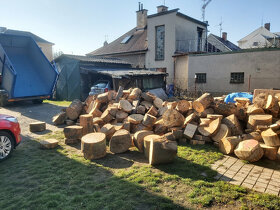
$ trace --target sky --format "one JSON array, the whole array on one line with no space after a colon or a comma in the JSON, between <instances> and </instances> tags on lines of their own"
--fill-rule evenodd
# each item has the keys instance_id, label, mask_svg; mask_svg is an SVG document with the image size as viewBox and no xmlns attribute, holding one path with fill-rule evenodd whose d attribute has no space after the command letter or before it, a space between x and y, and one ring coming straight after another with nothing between
<instances>
[{"instance_id":1,"label":"sky","mask_svg":"<svg viewBox=\"0 0 280 210\"><path fill-rule=\"evenodd\" d=\"M105 40L111 42L136 26L136 12L139 0L7 0L0 0L1 9L0 16L0 26L18 30L29 31L55 44L54 51L61 51L64 53L82 55L90 52L102 46ZM222 30L228 33L228 39L236 44L242 38L261 26L262 23L271 22L271 32L280 32L279 12L280 4L280 0L212 0L206 8L206 19L209 23L209 33L220 34L220 29L219 24L222 18ZM201 9L203 2L202 0L165 0L165 5L172 9L179 8L180 12L199 20L203 19ZM141 0L144 6L144 8L148 10L148 14L155 14L157 6L164 4L164 0Z\"/></svg>"}]
</instances>

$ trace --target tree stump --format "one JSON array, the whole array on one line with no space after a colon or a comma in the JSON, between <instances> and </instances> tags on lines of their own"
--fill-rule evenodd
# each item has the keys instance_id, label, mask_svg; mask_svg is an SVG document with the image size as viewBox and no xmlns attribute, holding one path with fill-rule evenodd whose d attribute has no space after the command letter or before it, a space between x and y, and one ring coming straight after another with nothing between
<instances>
[{"instance_id":1,"label":"tree stump","mask_svg":"<svg viewBox=\"0 0 280 210\"><path fill-rule=\"evenodd\" d=\"M234 151L235 154L239 159L244 160L251 162L255 162L261 159L264 153L264 152L260 145L258 141L254 140L247 140L240 142Z\"/></svg>"},{"instance_id":2,"label":"tree stump","mask_svg":"<svg viewBox=\"0 0 280 210\"><path fill-rule=\"evenodd\" d=\"M162 103L163 103L162 99L161 99L157 97L156 97L153 102L154 106L159 109L159 108L163 107Z\"/></svg>"},{"instance_id":3,"label":"tree stump","mask_svg":"<svg viewBox=\"0 0 280 210\"><path fill-rule=\"evenodd\" d=\"M55 115L52 119L53 124L56 125L60 125L64 124L66 119L67 119L66 112L60 112L59 114Z\"/></svg>"},{"instance_id":4,"label":"tree stump","mask_svg":"<svg viewBox=\"0 0 280 210\"><path fill-rule=\"evenodd\" d=\"M130 133L126 130L122 129L118 131L117 131L112 137L109 143L109 147L111 152L116 154L117 153L122 153L127 151L131 146L132 141L131 138Z\"/></svg>"},{"instance_id":5,"label":"tree stump","mask_svg":"<svg viewBox=\"0 0 280 210\"><path fill-rule=\"evenodd\" d=\"M242 140L243 139L237 136L232 136L230 137L226 137L220 140L219 143L219 147L220 151L224 154L231 154L235 151L234 150L237 146Z\"/></svg>"},{"instance_id":6,"label":"tree stump","mask_svg":"<svg viewBox=\"0 0 280 210\"><path fill-rule=\"evenodd\" d=\"M133 139L135 147L139 150L139 152L143 153L144 151L144 137L149 136L147 135L152 135L153 133L153 131L148 131L142 130L140 131L139 131L134 134L134 138Z\"/></svg>"},{"instance_id":7,"label":"tree stump","mask_svg":"<svg viewBox=\"0 0 280 210\"><path fill-rule=\"evenodd\" d=\"M193 109L194 109L199 113L203 112L206 109L211 105L214 100L213 96L209 93L204 93L203 95L193 102L192 107L193 105Z\"/></svg>"},{"instance_id":8,"label":"tree stump","mask_svg":"<svg viewBox=\"0 0 280 210\"><path fill-rule=\"evenodd\" d=\"M176 110L183 114L187 113L187 111L188 111L190 107L190 103L186 100L181 100L177 103Z\"/></svg>"},{"instance_id":9,"label":"tree stump","mask_svg":"<svg viewBox=\"0 0 280 210\"><path fill-rule=\"evenodd\" d=\"M53 139L44 139L46 140L41 140L40 143L40 148L45 149L53 149L57 147L59 142L57 141L59 140Z\"/></svg>"},{"instance_id":10,"label":"tree stump","mask_svg":"<svg viewBox=\"0 0 280 210\"><path fill-rule=\"evenodd\" d=\"M213 136L212 137L213 141L219 142L221 140L226 137L231 136L231 132L227 125L225 124L221 124L221 125L217 133Z\"/></svg>"},{"instance_id":11,"label":"tree stump","mask_svg":"<svg viewBox=\"0 0 280 210\"><path fill-rule=\"evenodd\" d=\"M128 118L128 122L130 122L132 124L136 124L136 125L141 123L144 117L143 115L139 114L131 114L133 115L129 115Z\"/></svg>"},{"instance_id":12,"label":"tree stump","mask_svg":"<svg viewBox=\"0 0 280 210\"><path fill-rule=\"evenodd\" d=\"M131 112L133 108L130 102L126 100L120 100L118 107L120 109L124 111L125 112L130 113Z\"/></svg>"},{"instance_id":13,"label":"tree stump","mask_svg":"<svg viewBox=\"0 0 280 210\"><path fill-rule=\"evenodd\" d=\"M270 128L268 129L267 130L262 132L261 135L263 139L265 144L268 146L275 147L280 146L280 140L276 132L275 132Z\"/></svg>"},{"instance_id":14,"label":"tree stump","mask_svg":"<svg viewBox=\"0 0 280 210\"><path fill-rule=\"evenodd\" d=\"M149 114L155 117L158 115L158 111L155 106L153 106L148 110L147 114Z\"/></svg>"},{"instance_id":15,"label":"tree stump","mask_svg":"<svg viewBox=\"0 0 280 210\"><path fill-rule=\"evenodd\" d=\"M177 111L172 109L168 109L168 110L164 112L163 117L162 115L163 123L164 125L169 128L174 127L179 127L183 126L184 122L184 120L185 120L183 115Z\"/></svg>"},{"instance_id":16,"label":"tree stump","mask_svg":"<svg viewBox=\"0 0 280 210\"><path fill-rule=\"evenodd\" d=\"M278 147L274 147L268 146L265 144L260 144L261 147L264 151L264 157L268 158L270 160L277 160Z\"/></svg>"},{"instance_id":17,"label":"tree stump","mask_svg":"<svg viewBox=\"0 0 280 210\"><path fill-rule=\"evenodd\" d=\"M152 115L151 115L147 113L146 115L145 113L145 115L142 122L143 125L148 127L152 127L155 123L157 119L157 118Z\"/></svg>"},{"instance_id":18,"label":"tree stump","mask_svg":"<svg viewBox=\"0 0 280 210\"><path fill-rule=\"evenodd\" d=\"M30 132L41 132L46 130L46 123L44 122L34 122L29 124L29 128Z\"/></svg>"},{"instance_id":19,"label":"tree stump","mask_svg":"<svg viewBox=\"0 0 280 210\"><path fill-rule=\"evenodd\" d=\"M221 123L221 120L218 118L209 123L209 125L205 126L199 126L198 129L199 133L205 136L211 136L215 135L218 131L220 127Z\"/></svg>"},{"instance_id":20,"label":"tree stump","mask_svg":"<svg viewBox=\"0 0 280 210\"><path fill-rule=\"evenodd\" d=\"M222 123L228 126L228 127L231 131L231 135L235 136L240 135L241 135L243 134L243 130L238 119L237 118L233 113L232 115L231 115L227 117L222 120Z\"/></svg>"},{"instance_id":21,"label":"tree stump","mask_svg":"<svg viewBox=\"0 0 280 210\"><path fill-rule=\"evenodd\" d=\"M177 143L176 141L160 140L160 141L152 139L150 143L149 160L149 164L151 165L164 164L173 162L175 158L177 155Z\"/></svg>"},{"instance_id":22,"label":"tree stump","mask_svg":"<svg viewBox=\"0 0 280 210\"><path fill-rule=\"evenodd\" d=\"M144 154L147 159L149 159L150 146L150 142L153 140L157 140L160 139L161 136L153 134L152 135L148 135L144 137Z\"/></svg>"},{"instance_id":23,"label":"tree stump","mask_svg":"<svg viewBox=\"0 0 280 210\"><path fill-rule=\"evenodd\" d=\"M250 129L255 129L257 125L268 125L268 126L272 124L272 115L271 115L265 114L267 115L250 115L248 119L247 128Z\"/></svg>"},{"instance_id":24,"label":"tree stump","mask_svg":"<svg viewBox=\"0 0 280 210\"><path fill-rule=\"evenodd\" d=\"M81 138L83 135L83 128L82 126L72 125L74 126L69 126L65 127L63 131L64 133L65 138L68 139L72 139L74 140L81 139Z\"/></svg>"},{"instance_id":25,"label":"tree stump","mask_svg":"<svg viewBox=\"0 0 280 210\"><path fill-rule=\"evenodd\" d=\"M69 107L66 108L66 113L67 117L71 120L77 120L81 113L83 108L83 104L80 100L76 99L74 100L73 100Z\"/></svg>"},{"instance_id":26,"label":"tree stump","mask_svg":"<svg viewBox=\"0 0 280 210\"><path fill-rule=\"evenodd\" d=\"M86 115L80 115L80 126L84 127L83 128L83 135L85 135L89 133L93 132L93 119L92 115L88 114L84 114Z\"/></svg>"},{"instance_id":27,"label":"tree stump","mask_svg":"<svg viewBox=\"0 0 280 210\"><path fill-rule=\"evenodd\" d=\"M106 137L104 133L90 133L82 137L81 142L81 149L84 155L84 158L90 160L99 159L105 156L106 154Z\"/></svg>"}]
</instances>

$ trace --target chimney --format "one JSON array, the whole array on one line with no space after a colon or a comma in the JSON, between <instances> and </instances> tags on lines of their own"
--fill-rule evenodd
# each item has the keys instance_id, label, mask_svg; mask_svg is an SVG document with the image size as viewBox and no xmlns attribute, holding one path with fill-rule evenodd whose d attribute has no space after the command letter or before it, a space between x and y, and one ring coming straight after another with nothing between
<instances>
[{"instance_id":1,"label":"chimney","mask_svg":"<svg viewBox=\"0 0 280 210\"><path fill-rule=\"evenodd\" d=\"M147 16L148 10L144 9L143 8L143 3L142 5L139 1L139 10L135 13L137 13L137 29L142 29L146 27L147 23Z\"/></svg>"},{"instance_id":2,"label":"chimney","mask_svg":"<svg viewBox=\"0 0 280 210\"><path fill-rule=\"evenodd\" d=\"M168 7L164 6L165 5L161 5L157 7L157 13L161 13L162 12L168 11Z\"/></svg>"},{"instance_id":3,"label":"chimney","mask_svg":"<svg viewBox=\"0 0 280 210\"><path fill-rule=\"evenodd\" d=\"M107 46L108 44L108 42L106 41L104 41L103 46Z\"/></svg>"},{"instance_id":4,"label":"chimney","mask_svg":"<svg viewBox=\"0 0 280 210\"><path fill-rule=\"evenodd\" d=\"M264 26L269 32L270 30L270 23L265 23Z\"/></svg>"},{"instance_id":5,"label":"chimney","mask_svg":"<svg viewBox=\"0 0 280 210\"><path fill-rule=\"evenodd\" d=\"M227 40L227 32L223 32L222 35L222 40L223 38L226 42Z\"/></svg>"}]
</instances>

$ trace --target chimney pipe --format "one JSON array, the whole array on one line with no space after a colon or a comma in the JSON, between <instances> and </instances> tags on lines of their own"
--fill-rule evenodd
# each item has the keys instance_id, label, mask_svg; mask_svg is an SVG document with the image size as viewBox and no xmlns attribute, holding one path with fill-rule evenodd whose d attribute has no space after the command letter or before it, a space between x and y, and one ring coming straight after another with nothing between
<instances>
[{"instance_id":1,"label":"chimney pipe","mask_svg":"<svg viewBox=\"0 0 280 210\"><path fill-rule=\"evenodd\" d=\"M141 2L138 2L139 6L138 12L139 11L141 10Z\"/></svg>"},{"instance_id":2,"label":"chimney pipe","mask_svg":"<svg viewBox=\"0 0 280 210\"><path fill-rule=\"evenodd\" d=\"M225 32L222 33L222 37L226 42L227 40L227 33Z\"/></svg>"},{"instance_id":3,"label":"chimney pipe","mask_svg":"<svg viewBox=\"0 0 280 210\"><path fill-rule=\"evenodd\" d=\"M269 31L270 31L270 23L265 23L264 27Z\"/></svg>"},{"instance_id":4,"label":"chimney pipe","mask_svg":"<svg viewBox=\"0 0 280 210\"><path fill-rule=\"evenodd\" d=\"M144 29L146 27L147 23L147 16L148 10L147 10L143 8L143 3L142 5L140 1L139 4L139 11L135 12L137 13L137 29Z\"/></svg>"}]
</instances>

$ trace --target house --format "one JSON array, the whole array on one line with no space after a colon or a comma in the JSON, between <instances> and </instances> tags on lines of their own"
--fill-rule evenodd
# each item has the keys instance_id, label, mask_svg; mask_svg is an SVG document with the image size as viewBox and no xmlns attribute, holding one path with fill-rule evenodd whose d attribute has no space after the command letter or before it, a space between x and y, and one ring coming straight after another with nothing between
<instances>
[{"instance_id":1,"label":"house","mask_svg":"<svg viewBox=\"0 0 280 210\"><path fill-rule=\"evenodd\" d=\"M270 23L266 23L263 28L263 26L262 26L243 38L238 41L238 44L241 49L256 48L275 47L280 47L280 32L272 33L270 30Z\"/></svg>"},{"instance_id":2,"label":"house","mask_svg":"<svg viewBox=\"0 0 280 210\"><path fill-rule=\"evenodd\" d=\"M84 100L88 95L93 84L99 80L108 80L112 85L116 91L120 85L124 88L127 89L131 87L138 87L145 90L165 87L165 80L166 74L164 73L146 70L132 68L131 64L117 58L110 57L90 56L83 56L63 54L54 60L54 62L60 74L57 82L56 89L55 98L59 100L70 100L79 99Z\"/></svg>"},{"instance_id":3,"label":"house","mask_svg":"<svg viewBox=\"0 0 280 210\"><path fill-rule=\"evenodd\" d=\"M49 61L51 61L53 60L53 56L52 47L54 44L32 33L27 31L23 31L8 29L4 27L0 27L0 33L8 34L12 35L16 35L27 36L34 38L33 39L41 49L42 51L45 55Z\"/></svg>"},{"instance_id":4,"label":"house","mask_svg":"<svg viewBox=\"0 0 280 210\"><path fill-rule=\"evenodd\" d=\"M137 26L114 41L109 44L105 42L104 46L92 52L87 54L87 56L97 56L116 57L133 64L134 67L147 68L168 73L167 83L169 84L173 83L174 76L173 55L188 52L205 52L207 28L207 23L197 20L179 12L179 9L168 10L168 7L162 5L157 7L157 13L148 16L148 11L143 9L143 5L139 5L139 10L136 12L137 16Z\"/></svg>"},{"instance_id":5,"label":"house","mask_svg":"<svg viewBox=\"0 0 280 210\"><path fill-rule=\"evenodd\" d=\"M222 33L222 37L217 36L213 34L212 33L208 35L207 40L207 48L208 46L207 52L226 52L242 50L240 48L231 42L227 39L227 34L228 33L224 32Z\"/></svg>"}]
</instances>

